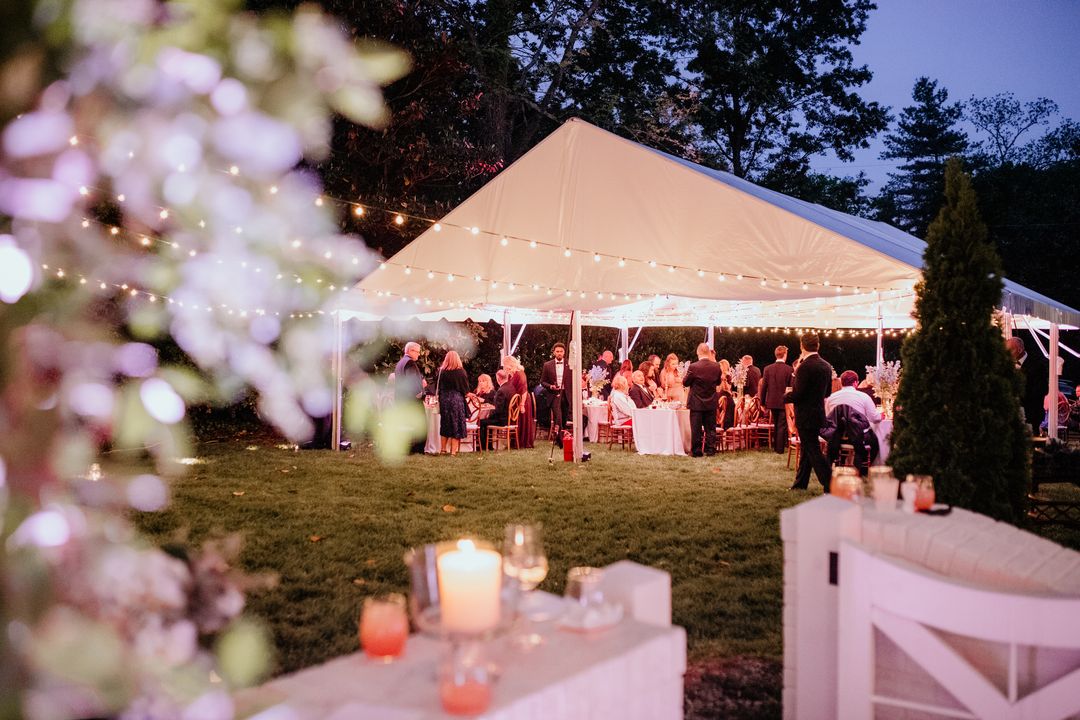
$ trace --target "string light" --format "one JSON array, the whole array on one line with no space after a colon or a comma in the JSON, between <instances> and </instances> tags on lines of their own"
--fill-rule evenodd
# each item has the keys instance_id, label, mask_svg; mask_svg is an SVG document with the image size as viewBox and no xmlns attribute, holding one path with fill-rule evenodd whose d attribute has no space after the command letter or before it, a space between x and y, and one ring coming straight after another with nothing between
<instances>
[{"instance_id":1,"label":"string light","mask_svg":"<svg viewBox=\"0 0 1080 720\"><path fill-rule=\"evenodd\" d=\"M593 258L594 262L599 263L601 260L601 256L597 253L593 255Z\"/></svg>"},{"instance_id":2,"label":"string light","mask_svg":"<svg viewBox=\"0 0 1080 720\"><path fill-rule=\"evenodd\" d=\"M530 240L529 245L530 249L536 249L537 245L536 241L534 240Z\"/></svg>"},{"instance_id":3,"label":"string light","mask_svg":"<svg viewBox=\"0 0 1080 720\"><path fill-rule=\"evenodd\" d=\"M159 214L160 219L165 220L169 218L169 213L168 209L162 209Z\"/></svg>"},{"instance_id":4,"label":"string light","mask_svg":"<svg viewBox=\"0 0 1080 720\"><path fill-rule=\"evenodd\" d=\"M626 266L626 262L625 258L620 258L618 261L618 267L622 268Z\"/></svg>"},{"instance_id":5,"label":"string light","mask_svg":"<svg viewBox=\"0 0 1080 720\"><path fill-rule=\"evenodd\" d=\"M229 173L233 176L238 176L240 172L240 170L237 165L232 165L229 169Z\"/></svg>"},{"instance_id":6,"label":"string light","mask_svg":"<svg viewBox=\"0 0 1080 720\"><path fill-rule=\"evenodd\" d=\"M276 185L272 185L269 189L269 193L272 195L276 195L278 192L278 188Z\"/></svg>"},{"instance_id":7,"label":"string light","mask_svg":"<svg viewBox=\"0 0 1080 720\"><path fill-rule=\"evenodd\" d=\"M442 228L442 227L440 223L436 223L433 225L433 229L435 233L441 232Z\"/></svg>"},{"instance_id":8,"label":"string light","mask_svg":"<svg viewBox=\"0 0 1080 720\"><path fill-rule=\"evenodd\" d=\"M405 219L401 214L397 214L394 219L395 224L400 226L404 224L405 220Z\"/></svg>"},{"instance_id":9,"label":"string light","mask_svg":"<svg viewBox=\"0 0 1080 720\"><path fill-rule=\"evenodd\" d=\"M569 258L571 257L571 250L568 248L564 250L564 257Z\"/></svg>"},{"instance_id":10,"label":"string light","mask_svg":"<svg viewBox=\"0 0 1080 720\"><path fill-rule=\"evenodd\" d=\"M506 247L509 243L508 239L504 236L500 238L500 244L502 247Z\"/></svg>"},{"instance_id":11,"label":"string light","mask_svg":"<svg viewBox=\"0 0 1080 720\"><path fill-rule=\"evenodd\" d=\"M354 209L354 215L358 217L363 217L365 213L364 207L358 205Z\"/></svg>"}]
</instances>

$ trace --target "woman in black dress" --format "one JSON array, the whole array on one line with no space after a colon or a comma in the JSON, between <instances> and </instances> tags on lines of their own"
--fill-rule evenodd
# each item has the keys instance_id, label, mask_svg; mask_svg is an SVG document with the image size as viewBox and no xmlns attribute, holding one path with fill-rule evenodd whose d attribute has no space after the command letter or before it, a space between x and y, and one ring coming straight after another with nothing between
<instances>
[{"instance_id":1,"label":"woman in black dress","mask_svg":"<svg viewBox=\"0 0 1080 720\"><path fill-rule=\"evenodd\" d=\"M457 351L450 350L446 355L440 368L437 383L439 399L440 425L440 449L442 453L458 454L461 440L466 437L466 423L468 415L466 408L465 400L470 388L469 380Z\"/></svg>"}]
</instances>

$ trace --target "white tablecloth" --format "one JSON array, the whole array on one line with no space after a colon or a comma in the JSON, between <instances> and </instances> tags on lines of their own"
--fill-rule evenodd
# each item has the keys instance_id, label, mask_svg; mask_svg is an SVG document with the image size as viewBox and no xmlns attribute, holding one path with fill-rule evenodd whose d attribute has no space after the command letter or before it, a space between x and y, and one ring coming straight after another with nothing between
<instances>
[{"instance_id":1,"label":"white tablecloth","mask_svg":"<svg viewBox=\"0 0 1080 720\"><path fill-rule=\"evenodd\" d=\"M642 408L635 411L633 418L633 429L635 445L639 454L672 455L686 455L683 425L689 431L689 411L682 410Z\"/></svg>"},{"instance_id":2,"label":"white tablecloth","mask_svg":"<svg viewBox=\"0 0 1080 720\"><path fill-rule=\"evenodd\" d=\"M583 407L587 417L588 421L586 432L586 436L590 442L595 443L598 441L599 428L601 423L606 423L608 416L608 406L606 402L600 401L595 402L590 399L583 403Z\"/></svg>"},{"instance_id":3,"label":"white tablecloth","mask_svg":"<svg viewBox=\"0 0 1080 720\"><path fill-rule=\"evenodd\" d=\"M430 454L440 454L440 414L437 409L431 406L425 405L425 414L427 422L427 435L425 447L425 453Z\"/></svg>"},{"instance_id":4,"label":"white tablecloth","mask_svg":"<svg viewBox=\"0 0 1080 720\"><path fill-rule=\"evenodd\" d=\"M893 420L884 417L879 423L871 423L871 427L877 438L879 446L879 456L876 464L887 464L888 458L890 451L890 437L893 427Z\"/></svg>"},{"instance_id":5,"label":"white tablecloth","mask_svg":"<svg viewBox=\"0 0 1080 720\"><path fill-rule=\"evenodd\" d=\"M498 659L505 670L494 687L492 707L479 718L487 720L592 720L603 718L634 720L675 720L683 717L683 683L686 642L683 628L648 625L626 617L619 625L607 631L586 635L559 630L545 623L547 642L526 655L508 648ZM371 663L359 652L274 680L261 687L242 691L235 696L239 717L261 710L254 720L430 720L449 717L441 711L435 678L440 649L436 641L415 635L410 638L403 657L392 664Z\"/></svg>"}]
</instances>

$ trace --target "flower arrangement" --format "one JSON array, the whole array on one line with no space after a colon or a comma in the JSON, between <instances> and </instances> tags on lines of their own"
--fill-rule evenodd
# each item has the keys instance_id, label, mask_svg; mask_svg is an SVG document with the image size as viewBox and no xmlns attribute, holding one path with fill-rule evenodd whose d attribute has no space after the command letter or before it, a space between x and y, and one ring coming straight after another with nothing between
<instances>
[{"instance_id":1,"label":"flower arrangement","mask_svg":"<svg viewBox=\"0 0 1080 720\"><path fill-rule=\"evenodd\" d=\"M587 379L591 393L595 396L610 382L607 376L607 370L599 365L593 365L587 373Z\"/></svg>"},{"instance_id":2,"label":"flower arrangement","mask_svg":"<svg viewBox=\"0 0 1080 720\"><path fill-rule=\"evenodd\" d=\"M737 361L732 363L732 383L738 390L741 393L746 383L748 372L748 366L744 365L739 361Z\"/></svg>"},{"instance_id":3,"label":"flower arrangement","mask_svg":"<svg viewBox=\"0 0 1080 720\"><path fill-rule=\"evenodd\" d=\"M689 360L678 363L677 368L680 378L684 379L689 369L691 362Z\"/></svg>"},{"instance_id":4,"label":"flower arrangement","mask_svg":"<svg viewBox=\"0 0 1080 720\"><path fill-rule=\"evenodd\" d=\"M881 400L883 409L887 417L892 417L892 409L898 389L902 370L900 360L883 362L880 368L870 365L866 366L866 374L867 380L877 396Z\"/></svg>"}]
</instances>

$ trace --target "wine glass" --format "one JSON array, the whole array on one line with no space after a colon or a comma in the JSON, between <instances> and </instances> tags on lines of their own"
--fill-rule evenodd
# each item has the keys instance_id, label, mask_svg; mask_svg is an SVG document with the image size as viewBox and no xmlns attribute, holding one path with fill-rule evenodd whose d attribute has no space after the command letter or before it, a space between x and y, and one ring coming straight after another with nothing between
<instances>
[{"instance_id":1,"label":"wine glass","mask_svg":"<svg viewBox=\"0 0 1080 720\"><path fill-rule=\"evenodd\" d=\"M543 643L544 639L539 633L530 631L530 622L537 610L530 594L547 576L548 562L543 546L542 537L542 526L538 524L511 524L506 527L503 556L503 570L505 575L516 583L519 594L517 609L521 625L520 634L511 641L525 650Z\"/></svg>"}]
</instances>

